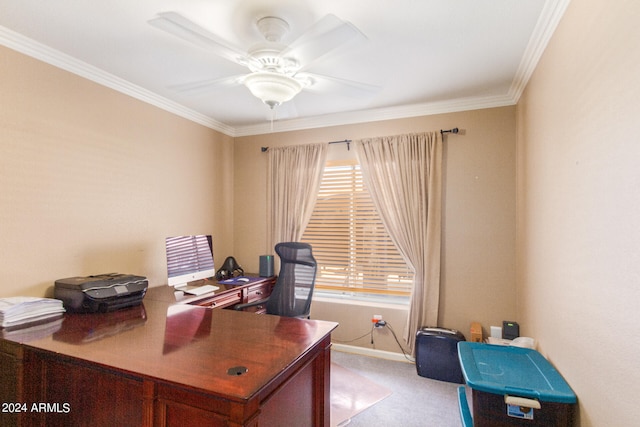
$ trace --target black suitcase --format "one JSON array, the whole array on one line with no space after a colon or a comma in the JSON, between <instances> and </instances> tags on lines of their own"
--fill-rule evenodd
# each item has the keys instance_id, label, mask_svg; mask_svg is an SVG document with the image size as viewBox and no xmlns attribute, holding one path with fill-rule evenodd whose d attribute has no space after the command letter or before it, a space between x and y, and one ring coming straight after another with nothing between
<instances>
[{"instance_id":1,"label":"black suitcase","mask_svg":"<svg viewBox=\"0 0 640 427\"><path fill-rule=\"evenodd\" d=\"M416 360L416 367L418 375L424 377L442 381L463 384L464 380L458 356L458 351L457 344L461 341L467 341L461 332L450 329L434 327L422 327L416 334L415 348Z\"/></svg>"}]
</instances>

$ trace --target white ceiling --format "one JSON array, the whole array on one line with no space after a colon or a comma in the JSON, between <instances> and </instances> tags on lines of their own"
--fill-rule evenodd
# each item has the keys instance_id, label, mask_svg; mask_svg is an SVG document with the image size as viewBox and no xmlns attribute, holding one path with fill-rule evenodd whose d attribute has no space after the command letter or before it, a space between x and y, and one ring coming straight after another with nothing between
<instances>
[{"instance_id":1,"label":"white ceiling","mask_svg":"<svg viewBox=\"0 0 640 427\"><path fill-rule=\"evenodd\" d=\"M77 0L0 0L0 43L230 135L236 136L509 105L516 103L546 44L570 0L178 0L117 0L99 1ZM311 87L275 110L275 122L271 123L271 111L241 84L212 86L193 92L175 89L176 85L246 74L249 69L221 57L209 49L185 41L149 24L149 20L166 11L177 12L244 52L262 39L254 24L261 17L270 15L286 19L291 31L283 42L289 44L326 15L331 14L354 25L367 39L354 43L346 43L311 64L308 70L318 74L365 84L376 88L359 97L334 87Z\"/></svg>"}]
</instances>

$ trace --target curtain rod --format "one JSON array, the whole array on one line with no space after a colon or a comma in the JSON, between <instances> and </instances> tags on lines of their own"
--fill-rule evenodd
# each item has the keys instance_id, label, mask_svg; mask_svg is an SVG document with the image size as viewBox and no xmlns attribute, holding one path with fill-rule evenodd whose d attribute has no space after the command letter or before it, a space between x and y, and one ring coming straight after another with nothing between
<instances>
[{"instance_id":1,"label":"curtain rod","mask_svg":"<svg viewBox=\"0 0 640 427\"><path fill-rule=\"evenodd\" d=\"M329 144L333 144L346 143L347 145L347 149L349 152L350 148L350 144L352 141L353 140L346 139L344 140L338 141L334 141L327 143Z\"/></svg>"},{"instance_id":2,"label":"curtain rod","mask_svg":"<svg viewBox=\"0 0 640 427\"><path fill-rule=\"evenodd\" d=\"M334 141L328 142L328 144L333 144L346 143L347 145L347 149L350 150L350 143L353 141L349 139L344 139L346 140ZM446 133L458 134L460 130L456 127L451 129L445 130L440 130L441 135L443 135ZM263 147L265 146L261 147L261 151L264 152L268 151L269 147Z\"/></svg>"},{"instance_id":3,"label":"curtain rod","mask_svg":"<svg viewBox=\"0 0 640 427\"><path fill-rule=\"evenodd\" d=\"M353 140L346 139L345 140L335 141L328 142L328 144L335 144L342 143L346 143L347 145L348 151L350 148L350 144L352 141ZM261 151L264 152L268 151L269 147L263 147L265 146L261 147Z\"/></svg>"}]
</instances>

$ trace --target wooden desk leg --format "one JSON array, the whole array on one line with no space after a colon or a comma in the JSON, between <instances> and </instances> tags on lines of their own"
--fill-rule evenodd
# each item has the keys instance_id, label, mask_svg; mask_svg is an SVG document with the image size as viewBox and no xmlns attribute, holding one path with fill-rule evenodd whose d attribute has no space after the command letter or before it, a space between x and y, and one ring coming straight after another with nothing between
<instances>
[{"instance_id":1,"label":"wooden desk leg","mask_svg":"<svg viewBox=\"0 0 640 427\"><path fill-rule=\"evenodd\" d=\"M155 383L149 380L143 380L143 391L142 402L143 406L142 415L142 427L154 427L154 415L155 403L157 395L157 388Z\"/></svg>"},{"instance_id":2,"label":"wooden desk leg","mask_svg":"<svg viewBox=\"0 0 640 427\"><path fill-rule=\"evenodd\" d=\"M314 426L329 426L331 417L330 391L331 389L330 379L331 373L331 343L329 338L323 345L325 346L323 352L318 356L314 362L316 365L314 369L316 389L315 390L315 412L316 417Z\"/></svg>"}]
</instances>

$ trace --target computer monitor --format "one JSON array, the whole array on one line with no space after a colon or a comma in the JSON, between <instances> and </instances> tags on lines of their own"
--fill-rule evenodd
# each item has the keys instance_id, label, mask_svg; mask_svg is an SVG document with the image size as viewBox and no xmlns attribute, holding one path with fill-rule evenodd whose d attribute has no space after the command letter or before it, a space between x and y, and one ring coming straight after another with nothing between
<instances>
[{"instance_id":1,"label":"computer monitor","mask_svg":"<svg viewBox=\"0 0 640 427\"><path fill-rule=\"evenodd\" d=\"M215 272L212 241L211 235L193 235L189 236L166 237L166 248L168 279L168 285L175 287L185 287L191 282L209 278L215 276Z\"/></svg>"}]
</instances>

